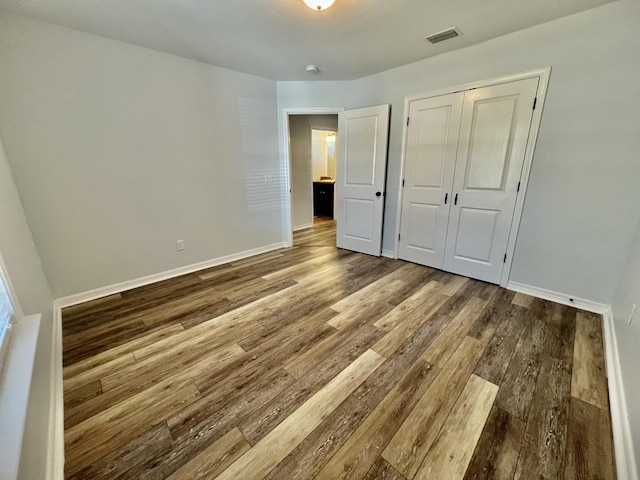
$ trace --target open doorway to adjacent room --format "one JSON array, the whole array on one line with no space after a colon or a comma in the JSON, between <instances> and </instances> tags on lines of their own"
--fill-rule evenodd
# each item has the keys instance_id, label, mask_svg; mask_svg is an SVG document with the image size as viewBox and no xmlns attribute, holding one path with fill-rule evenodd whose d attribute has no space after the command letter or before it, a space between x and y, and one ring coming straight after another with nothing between
<instances>
[{"instance_id":1,"label":"open doorway to adjacent room","mask_svg":"<svg viewBox=\"0 0 640 480\"><path fill-rule=\"evenodd\" d=\"M292 232L313 227L316 222L322 223L326 228L327 222L332 222L335 226L335 185L336 175L338 114L288 114L290 165L291 214Z\"/></svg>"}]
</instances>

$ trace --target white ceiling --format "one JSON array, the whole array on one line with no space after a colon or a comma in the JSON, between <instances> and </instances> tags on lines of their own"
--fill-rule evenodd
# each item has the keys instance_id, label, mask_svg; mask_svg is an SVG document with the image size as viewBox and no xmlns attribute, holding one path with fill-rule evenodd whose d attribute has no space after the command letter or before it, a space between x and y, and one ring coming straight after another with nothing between
<instances>
[{"instance_id":1,"label":"white ceiling","mask_svg":"<svg viewBox=\"0 0 640 480\"><path fill-rule=\"evenodd\" d=\"M479 42L607 3L612 0L338 0L330 9L321 12L313 11L300 0L0 0L0 9L56 24L236 70L278 80L341 80L358 78ZM456 25L464 35L437 45L428 44L422 37ZM317 64L321 73L312 76L304 71L307 64Z\"/></svg>"}]
</instances>

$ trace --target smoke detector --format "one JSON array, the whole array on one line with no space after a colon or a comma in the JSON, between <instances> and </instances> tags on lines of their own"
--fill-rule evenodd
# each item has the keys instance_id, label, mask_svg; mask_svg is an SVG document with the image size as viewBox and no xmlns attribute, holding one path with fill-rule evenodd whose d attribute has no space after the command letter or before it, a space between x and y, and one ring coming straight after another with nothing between
<instances>
[{"instance_id":1,"label":"smoke detector","mask_svg":"<svg viewBox=\"0 0 640 480\"><path fill-rule=\"evenodd\" d=\"M306 72L310 73L315 74L319 72L319 68L315 65L307 65L306 68Z\"/></svg>"},{"instance_id":2,"label":"smoke detector","mask_svg":"<svg viewBox=\"0 0 640 480\"><path fill-rule=\"evenodd\" d=\"M433 44L437 43L457 37L461 35L460 30L456 27L452 27L442 31L426 36L425 39L426 40Z\"/></svg>"}]
</instances>

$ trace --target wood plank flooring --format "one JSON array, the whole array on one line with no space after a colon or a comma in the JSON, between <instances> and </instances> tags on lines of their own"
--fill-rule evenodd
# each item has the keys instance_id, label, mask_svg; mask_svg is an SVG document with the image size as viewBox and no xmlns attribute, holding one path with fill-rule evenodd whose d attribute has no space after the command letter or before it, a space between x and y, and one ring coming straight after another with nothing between
<instances>
[{"instance_id":1,"label":"wood plank flooring","mask_svg":"<svg viewBox=\"0 0 640 480\"><path fill-rule=\"evenodd\" d=\"M319 218L313 228L294 233L294 248L279 250L67 308L63 314L66 479L328 479L405 480L422 479L615 479L615 472L600 317L467 278L397 260L372 257L335 248L335 224Z\"/></svg>"}]
</instances>

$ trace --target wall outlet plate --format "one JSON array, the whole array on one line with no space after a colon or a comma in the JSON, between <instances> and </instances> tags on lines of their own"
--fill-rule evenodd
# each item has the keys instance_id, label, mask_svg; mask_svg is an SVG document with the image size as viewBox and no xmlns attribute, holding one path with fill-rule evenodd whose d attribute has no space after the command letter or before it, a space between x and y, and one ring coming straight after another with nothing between
<instances>
[{"instance_id":1,"label":"wall outlet plate","mask_svg":"<svg viewBox=\"0 0 640 480\"><path fill-rule=\"evenodd\" d=\"M183 251L184 249L184 241L182 240L177 240L176 242L176 246L178 251Z\"/></svg>"}]
</instances>

